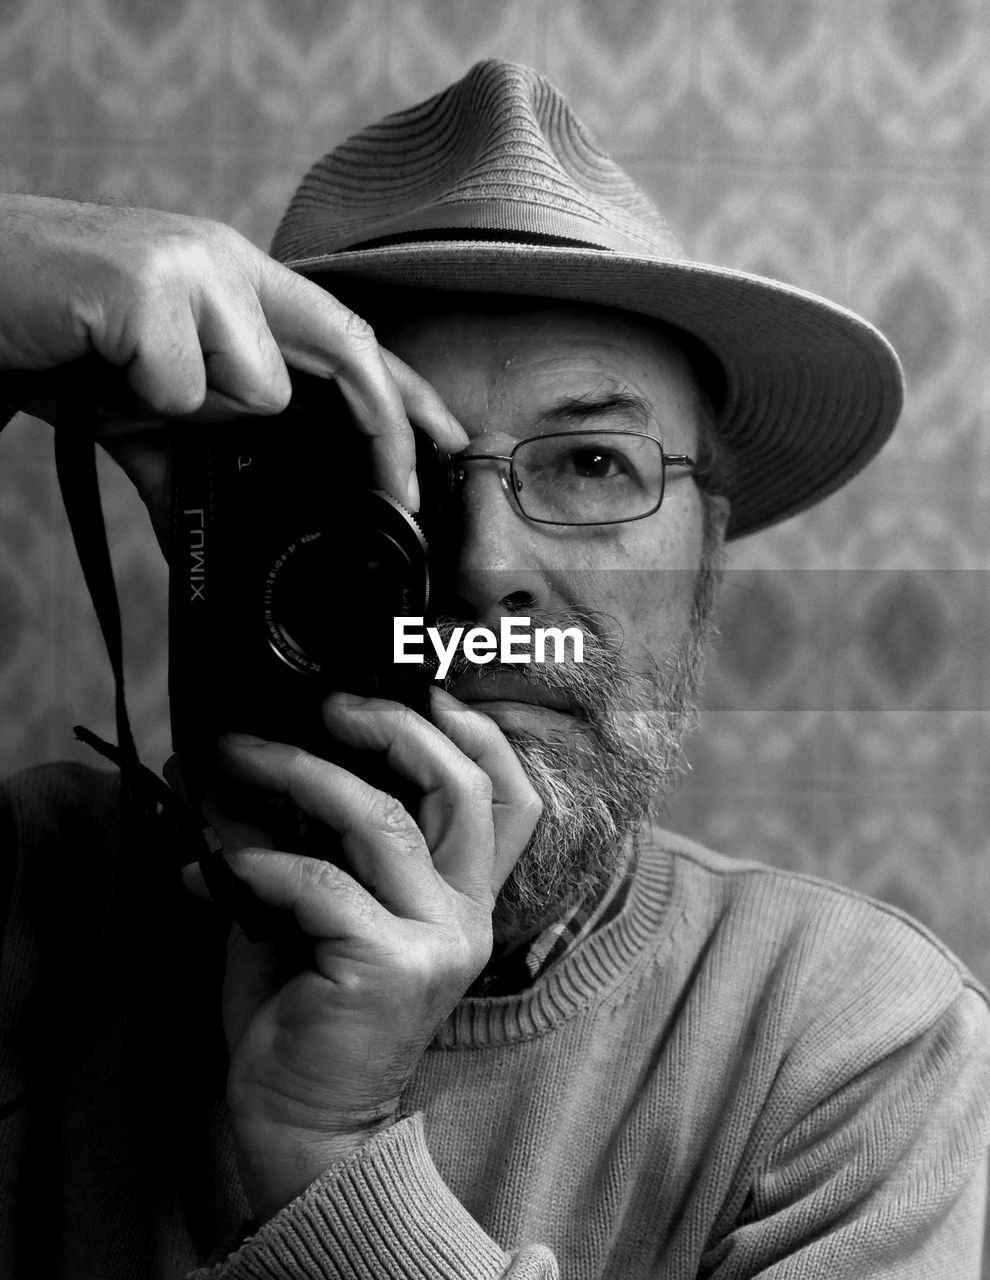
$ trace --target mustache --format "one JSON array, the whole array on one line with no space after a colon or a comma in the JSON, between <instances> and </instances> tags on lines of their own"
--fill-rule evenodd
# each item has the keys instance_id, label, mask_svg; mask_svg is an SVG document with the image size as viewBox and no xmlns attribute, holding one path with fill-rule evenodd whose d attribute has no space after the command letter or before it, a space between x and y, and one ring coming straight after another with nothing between
<instances>
[{"instance_id":1,"label":"mustache","mask_svg":"<svg viewBox=\"0 0 990 1280\"><path fill-rule=\"evenodd\" d=\"M553 692L590 727L605 747L616 749L622 736L621 714L656 706L658 698L657 671L647 675L633 670L624 656L622 628L612 616L599 611L570 608L559 610L533 610L528 613L531 631L537 628L578 628L583 636L583 662L574 662L572 646L565 645L565 660L509 664L501 662L497 657L482 666L470 661L459 647L456 651L442 685L450 691L466 675L479 684L507 676ZM443 615L434 622L445 644L451 640L455 628L478 625L473 621Z\"/></svg>"}]
</instances>

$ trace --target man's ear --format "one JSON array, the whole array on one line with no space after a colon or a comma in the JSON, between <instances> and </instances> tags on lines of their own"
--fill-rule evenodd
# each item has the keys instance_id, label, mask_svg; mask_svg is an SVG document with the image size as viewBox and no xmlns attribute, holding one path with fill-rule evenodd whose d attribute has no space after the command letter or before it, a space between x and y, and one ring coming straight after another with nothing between
<instances>
[{"instance_id":1,"label":"man's ear","mask_svg":"<svg viewBox=\"0 0 990 1280\"><path fill-rule=\"evenodd\" d=\"M171 458L167 435L163 430L149 432L146 426L129 431L115 426L111 431L101 432L97 440L107 454L118 464L134 485L148 511L156 538L167 561L169 552L171 517Z\"/></svg>"}]
</instances>

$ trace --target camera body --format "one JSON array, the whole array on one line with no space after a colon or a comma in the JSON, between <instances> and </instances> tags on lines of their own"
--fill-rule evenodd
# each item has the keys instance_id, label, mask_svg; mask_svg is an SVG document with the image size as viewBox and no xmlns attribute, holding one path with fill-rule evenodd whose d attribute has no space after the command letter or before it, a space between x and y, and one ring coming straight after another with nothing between
<instances>
[{"instance_id":1,"label":"camera body","mask_svg":"<svg viewBox=\"0 0 990 1280\"><path fill-rule=\"evenodd\" d=\"M333 757L332 744L322 725L321 703L334 690L399 700L425 716L434 667L396 664L393 659L394 618L429 615L428 531L438 509L441 468L434 444L417 431L417 471L424 502L416 519L396 500L373 486L368 440L359 434L335 383L295 373L291 404L282 414L217 425L172 428L172 533L170 581L169 688L173 744L188 777L208 772L220 734L237 730Z\"/></svg>"}]
</instances>

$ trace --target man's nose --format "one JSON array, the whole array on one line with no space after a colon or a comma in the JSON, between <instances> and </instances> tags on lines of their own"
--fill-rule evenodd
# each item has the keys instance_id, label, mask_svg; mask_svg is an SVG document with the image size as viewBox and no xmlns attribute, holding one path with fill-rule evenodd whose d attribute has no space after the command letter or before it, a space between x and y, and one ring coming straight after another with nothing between
<instances>
[{"instance_id":1,"label":"man's nose","mask_svg":"<svg viewBox=\"0 0 990 1280\"><path fill-rule=\"evenodd\" d=\"M495 628L500 618L509 615L524 615L551 608L550 591L543 566L539 562L533 526L519 511L508 489L507 463L480 461L465 470L447 525L441 532L434 598L436 612L470 620L479 625Z\"/></svg>"}]
</instances>

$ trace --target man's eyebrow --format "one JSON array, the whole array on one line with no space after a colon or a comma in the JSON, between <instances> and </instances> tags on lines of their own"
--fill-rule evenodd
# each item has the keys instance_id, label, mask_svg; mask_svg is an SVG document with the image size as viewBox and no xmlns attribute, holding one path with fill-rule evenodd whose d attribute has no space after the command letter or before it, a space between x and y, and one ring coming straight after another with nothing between
<instances>
[{"instance_id":1,"label":"man's eyebrow","mask_svg":"<svg viewBox=\"0 0 990 1280\"><path fill-rule=\"evenodd\" d=\"M581 395L564 397L537 415L535 425L541 428L569 425L576 422L583 422L618 413L623 413L636 417L644 427L654 419L654 407L643 397L631 391L604 391Z\"/></svg>"}]
</instances>

